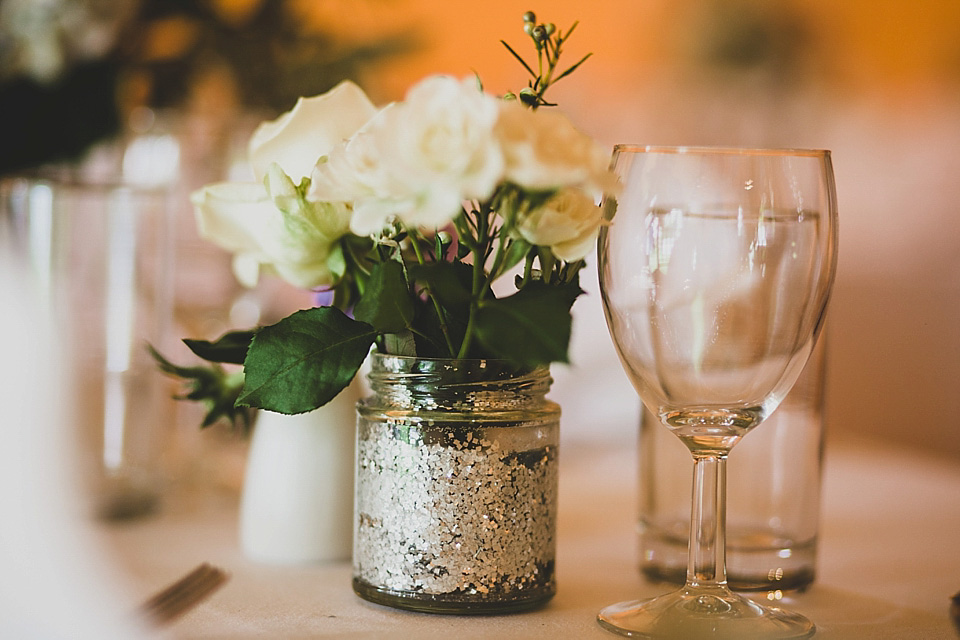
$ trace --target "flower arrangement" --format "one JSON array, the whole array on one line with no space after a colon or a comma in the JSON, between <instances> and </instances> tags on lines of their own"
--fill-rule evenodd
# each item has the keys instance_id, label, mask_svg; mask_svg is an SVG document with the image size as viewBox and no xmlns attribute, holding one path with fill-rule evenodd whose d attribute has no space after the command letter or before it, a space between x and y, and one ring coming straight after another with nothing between
<instances>
[{"instance_id":1,"label":"flower arrangement","mask_svg":"<svg viewBox=\"0 0 960 640\"><path fill-rule=\"evenodd\" d=\"M201 234L234 254L234 271L241 281L252 286L262 272L274 273L297 286L317 290L321 306L297 312L271 326L229 333L216 341L185 341L196 354L214 363L243 364L242 377L228 376L218 369L179 368L158 357L166 371L193 379L191 398L208 402L208 423L222 415L235 417L237 405L291 414L310 411L328 402L350 383L372 347L386 353L436 358L493 358L507 360L520 369L567 361L572 302L582 293L577 278L603 219L596 199L616 188L606 151L578 130L544 98L548 88L580 66L589 55L562 72L557 63L575 24L565 33L527 13L523 25L535 48L538 61L532 66L503 42L532 76L526 89L499 98L484 92L478 80L431 75L412 88L403 100L378 110L358 86L345 81L324 95L300 99L292 111L260 126L249 141L249 160L259 183L213 183L192 195ZM516 291L497 296L493 284L512 273Z\"/></svg>"}]
</instances>

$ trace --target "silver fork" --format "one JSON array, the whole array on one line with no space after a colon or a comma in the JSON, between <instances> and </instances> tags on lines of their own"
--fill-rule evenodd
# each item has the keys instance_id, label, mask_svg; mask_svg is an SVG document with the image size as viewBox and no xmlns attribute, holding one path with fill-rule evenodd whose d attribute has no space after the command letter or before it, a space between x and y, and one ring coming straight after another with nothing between
<instances>
[{"instance_id":1,"label":"silver fork","mask_svg":"<svg viewBox=\"0 0 960 640\"><path fill-rule=\"evenodd\" d=\"M203 563L179 580L152 596L140 606L140 611L149 620L158 626L168 624L209 596L227 581L229 577L226 572L207 563Z\"/></svg>"}]
</instances>

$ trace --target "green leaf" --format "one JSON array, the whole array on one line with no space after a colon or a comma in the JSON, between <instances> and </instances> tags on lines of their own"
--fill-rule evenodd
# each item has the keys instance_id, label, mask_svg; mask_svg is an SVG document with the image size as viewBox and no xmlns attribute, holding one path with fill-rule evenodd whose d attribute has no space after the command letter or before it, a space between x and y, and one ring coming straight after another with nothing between
<instances>
[{"instance_id":1,"label":"green leaf","mask_svg":"<svg viewBox=\"0 0 960 640\"><path fill-rule=\"evenodd\" d=\"M588 53L581 59L576 63L556 77L553 81L555 83L572 73L589 58L592 56L592 53Z\"/></svg>"},{"instance_id":2,"label":"green leaf","mask_svg":"<svg viewBox=\"0 0 960 640\"><path fill-rule=\"evenodd\" d=\"M445 311L443 321L439 316L435 307L431 300L418 301L416 315L412 332L414 338L416 355L421 357L450 358L456 356L447 345L447 335L456 349L462 342L466 327L466 321L468 309Z\"/></svg>"},{"instance_id":3,"label":"green leaf","mask_svg":"<svg viewBox=\"0 0 960 640\"><path fill-rule=\"evenodd\" d=\"M525 258L531 246L528 242L520 238L516 238L511 240L506 252L502 265L499 266L497 275L508 271Z\"/></svg>"},{"instance_id":4,"label":"green leaf","mask_svg":"<svg viewBox=\"0 0 960 640\"><path fill-rule=\"evenodd\" d=\"M414 317L414 304L400 263L392 260L374 265L362 297L354 308L355 318L372 326L380 333L397 333L409 327Z\"/></svg>"},{"instance_id":5,"label":"green leaf","mask_svg":"<svg viewBox=\"0 0 960 640\"><path fill-rule=\"evenodd\" d=\"M327 403L350 383L366 356L378 332L369 324L351 319L335 307L321 307L296 312L274 325L261 328L252 340L244 366L246 378L244 388L237 402L242 405L256 407L284 414L294 414L310 411Z\"/></svg>"},{"instance_id":6,"label":"green leaf","mask_svg":"<svg viewBox=\"0 0 960 640\"><path fill-rule=\"evenodd\" d=\"M244 433L248 431L252 420L250 410L236 406L235 402L242 388L244 375L239 371L230 374L217 364L189 367L175 365L164 357L152 346L148 344L148 349L162 372L181 379L185 388L185 394L175 399L200 402L207 411L200 428L208 427L221 419L227 419L233 426Z\"/></svg>"},{"instance_id":7,"label":"green leaf","mask_svg":"<svg viewBox=\"0 0 960 640\"><path fill-rule=\"evenodd\" d=\"M577 282L560 285L549 285L535 280L513 295L484 303L477 312L475 323L477 338L494 357L504 358L529 367L548 364L552 362L567 362L572 321L570 309L574 301L582 292Z\"/></svg>"},{"instance_id":8,"label":"green leaf","mask_svg":"<svg viewBox=\"0 0 960 640\"><path fill-rule=\"evenodd\" d=\"M418 310L414 328L416 337L418 355L425 357L453 357L463 340L470 311L472 282L472 266L461 262L440 262L413 266L409 268L410 277L428 292L431 298L424 301ZM435 307L434 302L440 306L440 312Z\"/></svg>"},{"instance_id":9,"label":"green leaf","mask_svg":"<svg viewBox=\"0 0 960 640\"><path fill-rule=\"evenodd\" d=\"M419 285L425 288L441 307L442 317L437 312L430 299L419 306L414 328L417 345L417 354L424 357L455 357L464 339L469 318L472 299L473 266L459 261L450 263L433 263L422 265L414 265L409 268L410 277ZM492 301L496 296L488 286L483 297ZM444 333L449 337L453 347L453 353L447 348ZM481 357L472 351L468 357Z\"/></svg>"},{"instance_id":10,"label":"green leaf","mask_svg":"<svg viewBox=\"0 0 960 640\"><path fill-rule=\"evenodd\" d=\"M535 78L539 77L538 76L516 51L504 40L501 39L501 42L506 48L523 66L527 70L529 74Z\"/></svg>"},{"instance_id":11,"label":"green leaf","mask_svg":"<svg viewBox=\"0 0 960 640\"><path fill-rule=\"evenodd\" d=\"M412 279L426 288L430 294L434 296L445 309L452 310L462 307L469 306L471 298L472 276L472 266L461 262L439 262L412 266L409 268Z\"/></svg>"},{"instance_id":12,"label":"green leaf","mask_svg":"<svg viewBox=\"0 0 960 640\"><path fill-rule=\"evenodd\" d=\"M385 352L393 355L410 356L417 356L416 341L414 335L411 331L407 330L399 333L390 333L382 335L382 342Z\"/></svg>"},{"instance_id":13,"label":"green leaf","mask_svg":"<svg viewBox=\"0 0 960 640\"><path fill-rule=\"evenodd\" d=\"M192 339L184 339L183 341L192 352L203 359L213 362L236 364L243 364L247 351L255 333L254 330L228 332L215 341Z\"/></svg>"}]
</instances>

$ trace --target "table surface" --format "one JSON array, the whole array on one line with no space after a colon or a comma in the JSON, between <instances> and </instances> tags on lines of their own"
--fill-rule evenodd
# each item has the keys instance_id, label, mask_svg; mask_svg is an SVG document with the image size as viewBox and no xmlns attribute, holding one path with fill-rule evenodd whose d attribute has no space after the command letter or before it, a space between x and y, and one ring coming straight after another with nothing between
<instances>
[{"instance_id":1,"label":"table surface","mask_svg":"<svg viewBox=\"0 0 960 640\"><path fill-rule=\"evenodd\" d=\"M352 594L349 562L296 566L261 565L242 556L237 539L237 500L220 494L172 496L158 515L138 521L98 526L97 533L127 583L131 605L203 561L225 568L232 576L223 588L167 630L175 638L309 637L314 638L592 638L616 637L598 628L594 618L603 605L656 595L667 589L645 581L637 571L635 453L630 447L593 448L568 444L561 455L557 596L543 610L505 616L441 616L403 612L365 602ZM817 638L851 640L958 639L949 617L949 598L960 589L960 462L902 450L885 449L859 442L830 440L826 456L818 579L806 593L784 597L782 604L812 618L818 626Z\"/></svg>"}]
</instances>

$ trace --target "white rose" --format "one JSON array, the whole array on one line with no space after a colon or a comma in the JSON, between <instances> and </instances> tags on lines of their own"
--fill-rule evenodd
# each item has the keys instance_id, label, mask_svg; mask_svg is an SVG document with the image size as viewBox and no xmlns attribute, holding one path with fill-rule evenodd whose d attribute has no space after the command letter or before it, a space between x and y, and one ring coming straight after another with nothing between
<instances>
[{"instance_id":1,"label":"white rose","mask_svg":"<svg viewBox=\"0 0 960 640\"><path fill-rule=\"evenodd\" d=\"M376 114L377 110L362 90L352 82L344 81L326 93L315 97L300 98L292 110L271 121L262 123L255 131L248 145L249 160L258 181L263 179L271 163L276 162L296 182L310 174L319 158L328 154L337 144L351 136Z\"/></svg>"},{"instance_id":2,"label":"white rose","mask_svg":"<svg viewBox=\"0 0 960 640\"><path fill-rule=\"evenodd\" d=\"M384 144L387 162L392 160L396 175L418 184L449 183L467 199L483 199L489 197L502 176L503 159L492 133L499 111L499 100L481 91L473 78L460 80L447 76L431 76L414 86L399 109L388 112L385 125L389 133Z\"/></svg>"},{"instance_id":3,"label":"white rose","mask_svg":"<svg viewBox=\"0 0 960 640\"><path fill-rule=\"evenodd\" d=\"M602 210L591 197L578 188L567 188L559 191L541 206L531 211L518 213L515 223L515 232L528 242L535 245L549 247L556 257L568 262L580 260L594 248L602 219Z\"/></svg>"},{"instance_id":4,"label":"white rose","mask_svg":"<svg viewBox=\"0 0 960 640\"><path fill-rule=\"evenodd\" d=\"M598 145L588 136L577 130L562 113L546 109L530 110L516 101L503 103L495 130L506 161L506 179L528 190L551 190L569 186L578 186L595 194L616 192L616 179L608 169L610 154Z\"/></svg>"},{"instance_id":5,"label":"white rose","mask_svg":"<svg viewBox=\"0 0 960 640\"><path fill-rule=\"evenodd\" d=\"M371 197L382 190L383 172L373 133L367 128L363 128L348 140L334 147L326 158L317 163L311 175L311 184L307 194L309 199L315 201L342 202L351 202L364 197Z\"/></svg>"},{"instance_id":6,"label":"white rose","mask_svg":"<svg viewBox=\"0 0 960 640\"><path fill-rule=\"evenodd\" d=\"M339 203L348 203L352 208L350 227L353 233L362 236L379 234L395 215L410 208L405 186L396 182L396 177L391 175L383 163L377 133L388 113L396 107L395 103L387 106L350 139L336 146L314 169L307 198L312 201Z\"/></svg>"},{"instance_id":7,"label":"white rose","mask_svg":"<svg viewBox=\"0 0 960 640\"><path fill-rule=\"evenodd\" d=\"M431 76L414 86L403 101L383 111L359 137L361 150L353 153L348 142L344 155L349 168L360 173L359 181L370 190L355 199L352 229L357 234L376 233L395 217L409 226L436 228L446 225L459 213L464 201L489 199L503 175L503 158L492 131L498 116L499 100L481 92L472 79L462 81L446 76ZM332 164L322 171L337 174L342 167ZM335 151L329 162L342 162Z\"/></svg>"},{"instance_id":8,"label":"white rose","mask_svg":"<svg viewBox=\"0 0 960 640\"><path fill-rule=\"evenodd\" d=\"M246 286L255 286L261 269L273 272L295 286L309 288L333 284L337 276L339 258L335 250L337 240L349 231L349 209L343 204L309 203L300 198L291 180L275 163L267 172L267 187L251 183L220 183L207 186L191 195L201 236L234 253L234 272L239 281Z\"/></svg>"},{"instance_id":9,"label":"white rose","mask_svg":"<svg viewBox=\"0 0 960 640\"><path fill-rule=\"evenodd\" d=\"M274 272L293 284L305 288L333 284L339 269L335 247L339 238L349 232L350 208L344 203L304 202L294 184L311 173L317 161L364 125L377 111L359 87L344 81L325 95L300 99L294 109L273 121L261 124L251 138L249 145L250 162L258 181L265 183L219 183L194 192L192 198L201 236L234 253L234 272L242 284L254 286L262 267Z\"/></svg>"}]
</instances>

